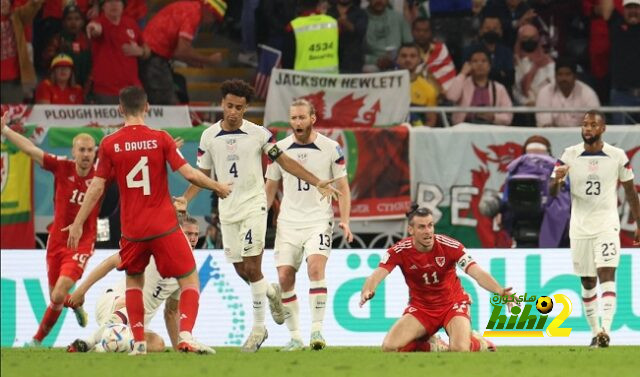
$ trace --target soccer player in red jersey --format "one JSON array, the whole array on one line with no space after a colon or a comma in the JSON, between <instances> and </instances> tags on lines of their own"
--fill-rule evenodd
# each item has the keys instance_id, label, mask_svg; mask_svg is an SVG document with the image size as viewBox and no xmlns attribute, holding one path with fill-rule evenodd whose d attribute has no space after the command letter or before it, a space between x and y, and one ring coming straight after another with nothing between
<instances>
[{"instance_id":1,"label":"soccer player in red jersey","mask_svg":"<svg viewBox=\"0 0 640 377\"><path fill-rule=\"evenodd\" d=\"M97 172L87 192L84 202L73 223L65 229L69 230L68 246L75 250L82 232L82 225L104 190L106 178L114 176L120 190L122 233L119 270L126 270L126 306L135 342L131 355L146 354L147 350L144 334L144 312L142 290L144 283L144 271L152 254L162 277L177 277L181 290L179 301L180 321L178 349L183 352L214 353L211 349L194 340L191 333L197 316L199 301L199 282L194 258L188 241L178 224L178 220L169 194L166 163L192 184L215 191L222 199L230 193L230 185L215 182L189 165L177 149L174 141L166 132L152 129L144 125L144 118L149 108L146 92L138 87L126 87L120 93L119 111L124 115L124 127L103 139L100 146Z\"/></svg>"},{"instance_id":2,"label":"soccer player in red jersey","mask_svg":"<svg viewBox=\"0 0 640 377\"><path fill-rule=\"evenodd\" d=\"M383 351L392 352L430 351L428 339L443 326L449 336L449 351L472 351L495 350L495 346L487 340L472 332L469 312L471 303L468 295L463 289L455 270L456 266L475 279L480 286L491 292L506 295L510 294L511 288L503 288L467 254L463 245L452 238L434 233L434 221L431 211L426 208L418 208L408 214L410 237L403 239L388 249L379 266L366 281L362 289L360 305L373 298L377 285L398 265L409 288L409 305L405 310L403 315L393 326L384 339L382 347Z\"/></svg>"},{"instance_id":3,"label":"soccer player in red jersey","mask_svg":"<svg viewBox=\"0 0 640 377\"><path fill-rule=\"evenodd\" d=\"M73 307L79 326L86 327L88 319L87 314L81 306L76 307L68 302L69 291L77 280L81 278L85 265L93 253L95 240L99 207L87 214L89 220L84 224L83 237L78 239L78 246L74 251L67 247L66 239L67 235L60 230L73 219L79 210L95 171L93 164L95 159L95 142L91 135L84 133L78 134L73 140L72 155L74 160L68 160L63 156L56 156L45 152L24 136L14 131L7 126L9 115L6 111L1 120L1 134L46 170L54 173L54 220L47 244L47 269L50 301L37 331L32 340L27 346L38 346L48 334L59 318L63 307Z\"/></svg>"}]
</instances>

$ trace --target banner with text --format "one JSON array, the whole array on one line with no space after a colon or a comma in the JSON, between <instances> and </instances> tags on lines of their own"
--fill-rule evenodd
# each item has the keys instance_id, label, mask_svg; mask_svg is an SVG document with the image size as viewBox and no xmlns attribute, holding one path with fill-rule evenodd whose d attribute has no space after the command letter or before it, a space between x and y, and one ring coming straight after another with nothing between
<instances>
[{"instance_id":1,"label":"banner with text","mask_svg":"<svg viewBox=\"0 0 640 377\"><path fill-rule=\"evenodd\" d=\"M289 105L293 100L302 98L312 103L316 110L317 119L316 127L347 128L381 126L389 126L404 122L408 116L410 103L410 81L408 71L404 70L370 74L349 74L337 75L312 73L279 69L274 69L271 75L264 117L264 125L270 127L286 127L289 123Z\"/></svg>"},{"instance_id":2,"label":"banner with text","mask_svg":"<svg viewBox=\"0 0 640 377\"><path fill-rule=\"evenodd\" d=\"M331 255L326 269L328 294L323 334L330 346L380 346L387 331L402 314L408 299L408 291L401 272L396 268L379 287L373 299L361 309L358 304L362 285L378 264L384 250L345 250ZM468 253L503 285L513 287L517 295L552 296L557 293L565 294L573 304L571 312L560 328L572 328L569 337L538 337L491 338L498 345L575 345L588 346L592 336L583 312L579 278L573 274L570 250L565 249L473 250ZM241 346L251 330L252 310L250 287L238 277L232 265L225 262L222 250L196 250L195 255L201 285L200 308L193 334L203 343L218 346ZM1 250L1 347L20 347L34 335L48 303L48 292L44 250ZM610 334L616 345L640 345L640 255L632 249L623 249L616 279L617 306ZM46 346L64 347L77 338L86 338L96 329L95 310L97 299L108 289L124 279L124 273L113 270L88 292L84 306L90 315L89 326L83 329L79 327L72 312L65 308L58 322L44 342ZM473 328L481 333L486 329L492 313L491 294L483 289L470 277L458 271L463 286L472 299L471 319ZM300 302L300 329L306 340L310 330L310 312L307 304L309 283L307 277L301 275L295 285ZM266 325L270 336L263 346L283 346L290 339L286 326L278 326L268 318ZM263 263L263 271L268 281L278 281L272 251L267 249ZM166 344L170 344L161 309L148 327L163 337ZM88 272L115 251L98 249L87 265ZM545 325L550 326L551 319L566 309L556 302Z\"/></svg>"},{"instance_id":3,"label":"banner with text","mask_svg":"<svg viewBox=\"0 0 640 377\"><path fill-rule=\"evenodd\" d=\"M116 105L2 105L2 113L8 110L11 114L11 122L26 125L36 125L46 129L52 127L81 127L88 126L97 127L118 128L123 122L122 118ZM168 128L191 127L192 125L188 106L161 106L151 105L145 120L147 125L156 128Z\"/></svg>"},{"instance_id":4,"label":"banner with text","mask_svg":"<svg viewBox=\"0 0 640 377\"><path fill-rule=\"evenodd\" d=\"M319 132L336 141L342 146L346 161L347 170L351 192L351 217L355 219L388 218L403 218L410 205L409 144L409 128L402 126L387 128L360 128L351 130L347 129L320 129ZM271 129L279 141L292 131ZM334 200L334 211L337 218L339 214L338 203ZM301 148L298 160L303 162L305 151Z\"/></svg>"},{"instance_id":5,"label":"banner with text","mask_svg":"<svg viewBox=\"0 0 640 377\"><path fill-rule=\"evenodd\" d=\"M412 195L420 204L433 210L437 222L437 231L449 235L463 242L467 247L511 247L511 242L505 232L496 230L492 219L481 214L479 208L480 199L487 190L501 191L506 178L507 165L523 153L522 146L525 140L534 134L545 136L552 144L552 155L560 158L565 148L581 142L580 128L544 129L533 129L463 124L449 129L412 129L410 141L410 160L412 183ZM635 175L636 190L640 191L640 134L635 126L609 126L602 138L609 143L626 151ZM632 246L632 232L635 228L629 206L624 197L624 191L620 186L619 195L623 245Z\"/></svg>"}]
</instances>

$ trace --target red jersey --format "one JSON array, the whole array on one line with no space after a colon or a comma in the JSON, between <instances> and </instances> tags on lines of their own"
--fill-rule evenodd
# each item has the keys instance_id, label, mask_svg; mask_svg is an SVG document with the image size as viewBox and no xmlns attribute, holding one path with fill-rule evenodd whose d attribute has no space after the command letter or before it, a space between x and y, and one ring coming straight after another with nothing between
<instances>
[{"instance_id":1,"label":"red jersey","mask_svg":"<svg viewBox=\"0 0 640 377\"><path fill-rule=\"evenodd\" d=\"M50 171L54 174L54 222L49 235L49 245L60 244L66 245L68 237L68 232L62 232L61 229L73 223L83 201L84 197L94 175L95 171L93 167L85 177L81 177L77 174L75 162L66 159L66 157L45 153L43 160L43 169ZM79 243L79 249L84 250L89 249L93 249L96 237L97 225L97 219L100 208L97 204L85 222L83 228L83 233Z\"/></svg>"},{"instance_id":2,"label":"red jersey","mask_svg":"<svg viewBox=\"0 0 640 377\"><path fill-rule=\"evenodd\" d=\"M48 100L52 104L66 105L83 104L83 89L80 85L67 86L66 88L62 89L58 86L52 83L49 79L45 79L40 83L36 89L35 98L37 102L41 100Z\"/></svg>"},{"instance_id":3,"label":"red jersey","mask_svg":"<svg viewBox=\"0 0 640 377\"><path fill-rule=\"evenodd\" d=\"M117 182L120 194L122 233L125 238L131 241L137 241L155 238L167 234L178 227L177 217L169 194L166 163L175 171L187 162L178 150L173 139L164 131L155 130L143 125L130 125L122 128L116 132L104 138L100 145L98 165L96 176L106 179L114 175Z\"/></svg>"},{"instance_id":4,"label":"red jersey","mask_svg":"<svg viewBox=\"0 0 640 377\"><path fill-rule=\"evenodd\" d=\"M134 20L126 16L122 16L119 24L115 25L102 14L93 21L100 23L103 29L100 37L95 38L92 42L92 67L93 91L98 94L116 96L122 88L129 86L142 86L138 76L138 62L136 57L126 56L121 49L123 45L135 42L140 46L144 44L140 29Z\"/></svg>"},{"instance_id":5,"label":"red jersey","mask_svg":"<svg viewBox=\"0 0 640 377\"><path fill-rule=\"evenodd\" d=\"M187 40L192 41L201 22L201 3L197 1L178 1L168 5L163 8L149 21L144 30L144 39L153 53L168 59L172 58L180 37Z\"/></svg>"},{"instance_id":6,"label":"red jersey","mask_svg":"<svg viewBox=\"0 0 640 377\"><path fill-rule=\"evenodd\" d=\"M466 272L469 267L475 263L470 256L466 254L464 246L454 239L436 233L432 250L428 252L420 252L415 248L412 237L403 239L388 249L379 266L390 272L397 266L399 266L409 288L410 305L416 305L426 307L447 306L457 301L469 299L455 271L456 265L460 266Z\"/></svg>"}]
</instances>

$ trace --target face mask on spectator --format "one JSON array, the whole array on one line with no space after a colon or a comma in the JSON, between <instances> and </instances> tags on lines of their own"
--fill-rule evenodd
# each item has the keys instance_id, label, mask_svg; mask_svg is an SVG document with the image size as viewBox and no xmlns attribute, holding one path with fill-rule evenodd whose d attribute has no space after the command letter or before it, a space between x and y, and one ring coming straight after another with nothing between
<instances>
[{"instance_id":1,"label":"face mask on spectator","mask_svg":"<svg viewBox=\"0 0 640 377\"><path fill-rule=\"evenodd\" d=\"M521 43L521 47L524 51L529 52L529 53L534 51L537 47L538 45L538 41L536 40L523 40Z\"/></svg>"},{"instance_id":2,"label":"face mask on spectator","mask_svg":"<svg viewBox=\"0 0 640 377\"><path fill-rule=\"evenodd\" d=\"M497 32L493 31L488 31L482 35L482 38L486 43L491 44L495 44L500 40L500 36Z\"/></svg>"}]
</instances>

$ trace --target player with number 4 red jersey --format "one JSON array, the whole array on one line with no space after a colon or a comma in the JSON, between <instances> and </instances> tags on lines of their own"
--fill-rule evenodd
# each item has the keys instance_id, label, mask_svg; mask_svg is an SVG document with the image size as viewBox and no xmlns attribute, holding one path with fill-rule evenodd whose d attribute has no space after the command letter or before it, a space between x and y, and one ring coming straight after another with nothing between
<instances>
[{"instance_id":1,"label":"player with number 4 red jersey","mask_svg":"<svg viewBox=\"0 0 640 377\"><path fill-rule=\"evenodd\" d=\"M99 205L90 213L83 229L83 235L76 250L72 250L67 247L67 234L61 230L74 219L83 201L87 190L94 176L95 142L92 136L83 132L75 136L72 143L73 160L69 160L65 157L50 154L35 146L32 141L8 127L9 112L2 116L2 135L46 170L54 174L54 221L51 227L47 245L47 271L50 296L50 303L46 310L38 329L32 340L27 346L39 346L59 318L63 307L73 307L79 326L86 327L88 319L87 314L81 306L75 307L68 301L69 291L81 277L87 262L94 252Z\"/></svg>"},{"instance_id":2,"label":"player with number 4 red jersey","mask_svg":"<svg viewBox=\"0 0 640 377\"><path fill-rule=\"evenodd\" d=\"M386 252L379 266L366 281L362 289L360 305L373 298L378 285L395 267L399 267L409 288L409 303L402 316L393 326L385 338L382 347L384 351L440 351L446 348L451 351L495 351L495 345L471 331L470 314L471 300L464 290L456 273L456 266L476 280L479 285L489 291L503 295L509 294L511 288L502 288L491 275L478 266L467 253L463 245L455 239L434 233L434 221L430 209L415 207L408 215L409 223L408 230L410 237L399 241ZM448 347L440 347L441 341L435 339L436 332L443 326L449 336L450 343Z\"/></svg>"},{"instance_id":3,"label":"player with number 4 red jersey","mask_svg":"<svg viewBox=\"0 0 640 377\"><path fill-rule=\"evenodd\" d=\"M104 139L100 146L98 168L81 208L73 223L68 227L69 233L68 245L75 249L82 233L82 226L91 210L104 190L104 184L107 177L114 176L119 188L121 203L122 238L120 254L121 262L117 269L126 270L126 306L135 343L130 354L137 355L147 354L147 347L144 336L144 311L142 289L144 282L144 272L152 254L161 277L177 277L181 290L179 304L180 316L178 349L183 352L214 353L212 349L196 341L191 334L197 316L199 301L199 282L194 258L188 240L179 228L177 217L169 194L167 164L194 185L215 191L222 199L230 193L230 186L215 182L188 164L179 151L174 141L166 132L152 129L144 125L144 118L149 108L146 93L139 87L127 87L120 92L120 111L125 117L124 127Z\"/></svg>"}]
</instances>

